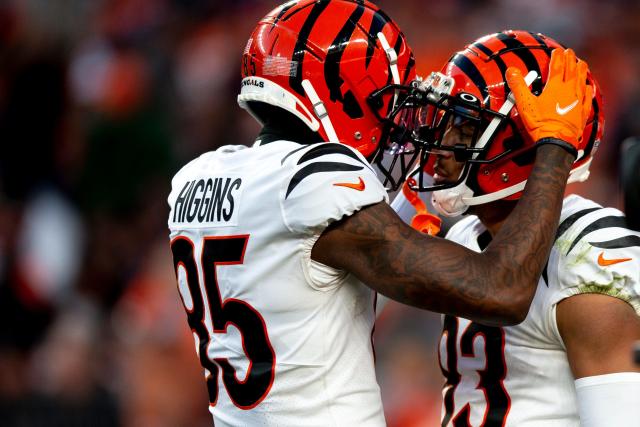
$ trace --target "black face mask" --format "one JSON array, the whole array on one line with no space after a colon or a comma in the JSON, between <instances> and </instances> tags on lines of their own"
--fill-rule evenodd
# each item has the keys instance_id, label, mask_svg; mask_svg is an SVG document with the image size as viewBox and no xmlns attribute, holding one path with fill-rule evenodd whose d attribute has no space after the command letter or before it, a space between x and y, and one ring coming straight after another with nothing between
<instances>
[{"instance_id":1,"label":"black face mask","mask_svg":"<svg viewBox=\"0 0 640 427\"><path fill-rule=\"evenodd\" d=\"M368 97L367 102L378 119L383 125L381 137L377 149L368 160L376 167L383 178L383 185L390 191L395 191L399 189L416 163L420 156L420 149L415 145L411 136L413 131L415 120L415 113L420 104L420 91L413 81L411 85L400 85L390 84L374 92ZM395 101L385 117L378 112L383 104L383 96L393 96Z\"/></svg>"}]
</instances>

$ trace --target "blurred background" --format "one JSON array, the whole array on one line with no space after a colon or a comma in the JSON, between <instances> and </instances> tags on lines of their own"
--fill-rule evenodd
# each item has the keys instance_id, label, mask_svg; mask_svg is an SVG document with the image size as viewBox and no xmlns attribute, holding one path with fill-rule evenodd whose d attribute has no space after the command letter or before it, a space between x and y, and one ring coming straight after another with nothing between
<instances>
[{"instance_id":1,"label":"blurred background","mask_svg":"<svg viewBox=\"0 0 640 427\"><path fill-rule=\"evenodd\" d=\"M1 0L0 5L0 426L211 426L204 382L175 284L168 244L166 199L172 175L191 158L224 144L250 144L259 128L236 104L242 51L256 21L279 3L265 0ZM416 54L420 75L439 68L453 52L480 35L510 28L542 32L575 49L589 63L605 95L606 132L588 183L569 188L602 204L623 208L618 172L622 141L640 133L640 1L520 0L382 0L377 3L402 26ZM435 348L440 332L439 316L391 303L376 327L377 364L389 426L435 426L439 417L441 380Z\"/></svg>"}]
</instances>

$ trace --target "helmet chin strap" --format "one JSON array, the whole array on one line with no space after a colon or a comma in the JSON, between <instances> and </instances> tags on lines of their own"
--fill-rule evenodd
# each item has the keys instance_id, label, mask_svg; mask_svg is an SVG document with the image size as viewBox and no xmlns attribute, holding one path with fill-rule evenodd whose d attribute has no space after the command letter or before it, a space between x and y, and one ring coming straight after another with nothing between
<instances>
[{"instance_id":1,"label":"helmet chin strap","mask_svg":"<svg viewBox=\"0 0 640 427\"><path fill-rule=\"evenodd\" d=\"M382 32L377 33L377 37L387 57L393 80L394 84L399 85L400 83L400 79L399 72L397 64L398 60L397 53L390 45ZM398 95L397 90L394 93L393 107L395 107Z\"/></svg>"},{"instance_id":2,"label":"helmet chin strap","mask_svg":"<svg viewBox=\"0 0 640 427\"><path fill-rule=\"evenodd\" d=\"M524 190L527 180L523 181L506 188L484 195L472 197L463 197L463 202L468 206L484 204L510 196ZM588 178L590 173L589 168L592 161L592 157L584 164L575 168L571 171L566 183L583 182Z\"/></svg>"},{"instance_id":3,"label":"helmet chin strap","mask_svg":"<svg viewBox=\"0 0 640 427\"><path fill-rule=\"evenodd\" d=\"M445 217L453 217L461 215L465 213L469 206L480 205L499 200L517 193L524 190L527 180L518 183L506 188L487 194L473 197L473 192L466 184L466 180L456 186L449 189L434 191L432 197L432 202L436 210ZM575 168L570 172L567 183L582 182L586 181L590 174L589 168L593 159L591 158L584 164Z\"/></svg>"},{"instance_id":4,"label":"helmet chin strap","mask_svg":"<svg viewBox=\"0 0 640 427\"><path fill-rule=\"evenodd\" d=\"M394 84L400 84L400 79L399 72L397 64L398 60L397 52L391 47L383 33L379 32L377 36L384 51L387 57L390 67Z\"/></svg>"},{"instance_id":5,"label":"helmet chin strap","mask_svg":"<svg viewBox=\"0 0 640 427\"><path fill-rule=\"evenodd\" d=\"M334 143L338 143L340 142L330 119L326 107L319 97L309 79L304 79L301 84L307 96L312 104L315 115L320 121L326 133L328 141Z\"/></svg>"},{"instance_id":6,"label":"helmet chin strap","mask_svg":"<svg viewBox=\"0 0 640 427\"><path fill-rule=\"evenodd\" d=\"M473 197L473 191L463 182L452 188L433 192L432 198L432 202L437 211L446 217L453 217L461 215L466 212L469 206L479 205L484 204L501 199L522 191L525 187L527 181L525 180L511 186L488 194Z\"/></svg>"}]
</instances>

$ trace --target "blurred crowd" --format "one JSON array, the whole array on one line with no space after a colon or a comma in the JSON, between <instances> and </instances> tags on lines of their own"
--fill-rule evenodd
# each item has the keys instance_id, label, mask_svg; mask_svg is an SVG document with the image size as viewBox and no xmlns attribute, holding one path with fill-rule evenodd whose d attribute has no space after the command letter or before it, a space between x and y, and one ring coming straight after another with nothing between
<instances>
[{"instance_id":1,"label":"blurred crowd","mask_svg":"<svg viewBox=\"0 0 640 427\"><path fill-rule=\"evenodd\" d=\"M0 5L0 422L1 426L210 426L205 385L178 295L168 245L166 200L172 175L190 158L224 144L250 144L259 128L236 104L242 50L256 21L279 3L265 0L3 0ZM416 53L419 74L440 68L452 53L480 35L510 28L543 32L571 47L590 64L605 96L606 131L588 182L569 188L600 203L622 208L618 179L620 147L625 139L640 135L640 3L636 1L558 0L382 0L377 3L401 25ZM391 303L375 329L378 371L389 425L406 427L438 425L441 381L435 347L439 337L439 316Z\"/></svg>"}]
</instances>

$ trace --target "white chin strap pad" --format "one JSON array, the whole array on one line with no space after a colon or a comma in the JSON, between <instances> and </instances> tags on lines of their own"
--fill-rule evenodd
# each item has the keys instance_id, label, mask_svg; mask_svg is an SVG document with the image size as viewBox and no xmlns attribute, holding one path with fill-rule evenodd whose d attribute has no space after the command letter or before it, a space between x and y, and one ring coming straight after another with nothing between
<instances>
[{"instance_id":1,"label":"white chin strap pad","mask_svg":"<svg viewBox=\"0 0 640 427\"><path fill-rule=\"evenodd\" d=\"M434 191L432 195L432 203L435 209L442 215L446 217L455 217L464 214L468 208L468 205L464 202L473 196L473 191L463 182L455 187L449 189Z\"/></svg>"},{"instance_id":2,"label":"white chin strap pad","mask_svg":"<svg viewBox=\"0 0 640 427\"><path fill-rule=\"evenodd\" d=\"M313 113L295 96L279 85L269 80L259 77L247 77L242 80L241 94L238 97L238 103L240 107L248 111L259 123L263 124L259 117L257 117L251 109L248 103L252 101L263 102L284 109L304 122L311 130L315 132L319 131L321 124L326 134L329 142L339 143L339 141L324 104L320 99L309 80L302 80L302 86L313 107Z\"/></svg>"},{"instance_id":3,"label":"white chin strap pad","mask_svg":"<svg viewBox=\"0 0 640 427\"><path fill-rule=\"evenodd\" d=\"M514 185L495 192L479 196L473 196L473 191L463 182L457 186L449 189L433 191L432 202L437 211L444 216L453 217L464 214L470 206L483 204L498 200L521 191L526 186L526 180Z\"/></svg>"}]
</instances>

